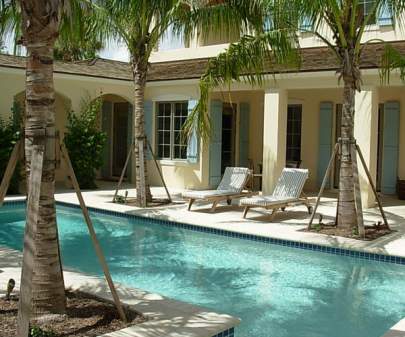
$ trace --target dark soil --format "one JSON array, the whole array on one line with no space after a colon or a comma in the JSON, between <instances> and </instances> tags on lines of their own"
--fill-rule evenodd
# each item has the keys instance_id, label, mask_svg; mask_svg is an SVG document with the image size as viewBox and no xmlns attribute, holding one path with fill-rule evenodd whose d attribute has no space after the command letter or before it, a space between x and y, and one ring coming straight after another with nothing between
<instances>
[{"instance_id":1,"label":"dark soil","mask_svg":"<svg viewBox=\"0 0 405 337\"><path fill-rule=\"evenodd\" d=\"M125 328L146 321L145 317L127 308L124 308L128 322L127 325L121 321L114 305L98 298L84 293L67 291L67 310L66 315L54 317L46 320L46 323L42 321L32 321L31 327L36 326L45 331L50 331L54 332L56 336L61 337L75 336L76 337L91 337L100 335ZM0 298L0 337L8 337L15 336L16 330L16 322L18 306L18 297L13 295L9 301L4 298Z\"/></svg>"},{"instance_id":2,"label":"dark soil","mask_svg":"<svg viewBox=\"0 0 405 337\"><path fill-rule=\"evenodd\" d=\"M357 232L357 230L350 230L346 229L338 228L332 223L328 224L321 223L323 224L313 224L312 228L311 228L310 232L314 232L329 235L339 236L344 237L351 238L364 241L371 241L379 238L388 234L394 232L388 228L384 225L380 223L369 226L365 226L365 238L360 237ZM306 229L303 231L307 231Z\"/></svg>"}]
</instances>

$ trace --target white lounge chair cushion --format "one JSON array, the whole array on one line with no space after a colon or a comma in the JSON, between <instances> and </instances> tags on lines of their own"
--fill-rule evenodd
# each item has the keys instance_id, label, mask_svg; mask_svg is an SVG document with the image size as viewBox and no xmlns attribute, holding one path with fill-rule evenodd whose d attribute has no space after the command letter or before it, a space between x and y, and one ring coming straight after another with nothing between
<instances>
[{"instance_id":1,"label":"white lounge chair cushion","mask_svg":"<svg viewBox=\"0 0 405 337\"><path fill-rule=\"evenodd\" d=\"M245 206L255 206L266 207L295 201L298 199L294 198L284 198L269 196L254 196L256 197L248 198L244 198L240 200L240 205Z\"/></svg>"},{"instance_id":2,"label":"white lounge chair cushion","mask_svg":"<svg viewBox=\"0 0 405 337\"><path fill-rule=\"evenodd\" d=\"M231 190L225 190L221 191L215 190L205 190L201 191L188 191L183 193L182 195L184 198L195 199L206 199L219 196L223 196L239 194Z\"/></svg>"},{"instance_id":3,"label":"white lounge chair cushion","mask_svg":"<svg viewBox=\"0 0 405 337\"><path fill-rule=\"evenodd\" d=\"M228 195L232 196L240 194L245 186L250 173L250 171L248 168L236 167L226 167L223 177L217 189L215 190L191 191L187 191L182 194L183 198L198 199L204 199L213 197L218 196L224 196Z\"/></svg>"},{"instance_id":4,"label":"white lounge chair cushion","mask_svg":"<svg viewBox=\"0 0 405 337\"><path fill-rule=\"evenodd\" d=\"M241 193L246 184L250 171L248 168L238 167L226 167L225 171L221 181L217 189L219 191L228 191L230 190L237 193Z\"/></svg>"},{"instance_id":5,"label":"white lounge chair cushion","mask_svg":"<svg viewBox=\"0 0 405 337\"><path fill-rule=\"evenodd\" d=\"M267 207L279 204L287 203L299 200L305 183L308 177L308 170L304 169L288 168L284 168L275 188L272 195L266 196L258 196L250 198L244 198L240 200L240 205L249 206Z\"/></svg>"},{"instance_id":6,"label":"white lounge chair cushion","mask_svg":"<svg viewBox=\"0 0 405 337\"><path fill-rule=\"evenodd\" d=\"M275 188L272 194L273 197L286 198L300 198L305 183L308 177L309 173L307 169L288 168L284 168L279 179Z\"/></svg>"}]
</instances>

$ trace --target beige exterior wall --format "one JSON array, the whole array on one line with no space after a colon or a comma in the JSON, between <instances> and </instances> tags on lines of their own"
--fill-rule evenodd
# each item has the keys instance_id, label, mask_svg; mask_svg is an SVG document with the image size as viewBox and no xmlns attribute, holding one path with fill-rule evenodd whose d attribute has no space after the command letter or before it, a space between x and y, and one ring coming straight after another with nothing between
<instances>
[{"instance_id":1,"label":"beige exterior wall","mask_svg":"<svg viewBox=\"0 0 405 337\"><path fill-rule=\"evenodd\" d=\"M235 41L235 38L229 38L220 34L215 34L211 33L208 37L202 38L198 41L192 41L189 46L180 49L159 51L159 50L152 54L151 62L159 62L209 57L214 57L228 48L230 40ZM392 41L405 40L405 32L400 25L379 26L378 24L368 26L368 31L364 34L363 41L375 40ZM300 46L304 48L326 46L323 42L312 34L303 32L304 33L300 33L299 40ZM331 40L330 34L326 30L322 33ZM405 22L403 18L401 22Z\"/></svg>"},{"instance_id":2,"label":"beige exterior wall","mask_svg":"<svg viewBox=\"0 0 405 337\"><path fill-rule=\"evenodd\" d=\"M301 156L302 162L301 167L309 169L310 175L306 187L307 190L314 191L317 189L318 152L319 136L319 124L320 102L332 102L334 106L342 101L342 93L341 89L308 89L304 90L292 90L288 92L288 104L302 104L302 131ZM334 118L336 113L334 108ZM331 131L333 135L335 130Z\"/></svg>"}]
</instances>

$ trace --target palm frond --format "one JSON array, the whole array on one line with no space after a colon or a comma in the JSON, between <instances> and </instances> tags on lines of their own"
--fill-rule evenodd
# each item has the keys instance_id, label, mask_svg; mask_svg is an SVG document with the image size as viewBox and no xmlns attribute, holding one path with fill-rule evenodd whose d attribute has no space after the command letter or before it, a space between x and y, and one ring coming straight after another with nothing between
<instances>
[{"instance_id":1,"label":"palm frond","mask_svg":"<svg viewBox=\"0 0 405 337\"><path fill-rule=\"evenodd\" d=\"M383 53L380 71L380 76L384 84L385 83L389 83L390 79L391 73L395 71L399 71L401 80L405 82L405 56L396 49L391 45L387 43L385 46L384 55Z\"/></svg>"}]
</instances>

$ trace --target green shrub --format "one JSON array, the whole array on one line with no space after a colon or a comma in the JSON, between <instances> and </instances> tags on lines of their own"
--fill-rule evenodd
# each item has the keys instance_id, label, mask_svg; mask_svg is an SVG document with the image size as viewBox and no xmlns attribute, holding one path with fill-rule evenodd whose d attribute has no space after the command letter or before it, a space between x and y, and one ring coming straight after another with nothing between
<instances>
[{"instance_id":1,"label":"green shrub","mask_svg":"<svg viewBox=\"0 0 405 337\"><path fill-rule=\"evenodd\" d=\"M69 112L68 119L67 131L65 135L64 140L67 149L78 181L81 188L86 189L95 188L96 171L102 167L103 163L103 151L107 137L105 133L101 131L98 125L98 115L101 109L102 103L101 99L92 100L86 99L83 103L80 114Z\"/></svg>"},{"instance_id":2,"label":"green shrub","mask_svg":"<svg viewBox=\"0 0 405 337\"><path fill-rule=\"evenodd\" d=\"M57 335L52 331L45 331L38 327L35 326L30 329L29 337L56 337Z\"/></svg>"},{"instance_id":3,"label":"green shrub","mask_svg":"<svg viewBox=\"0 0 405 337\"><path fill-rule=\"evenodd\" d=\"M17 104L15 104L13 108L13 114L8 120L4 120L0 119L0 179L2 179L4 175L6 168L10 158L11 153L16 143L21 135L20 128L21 124L20 119L20 112ZM16 194L19 192L20 170L20 164L17 164L15 171L10 183L8 190L8 194Z\"/></svg>"}]
</instances>

